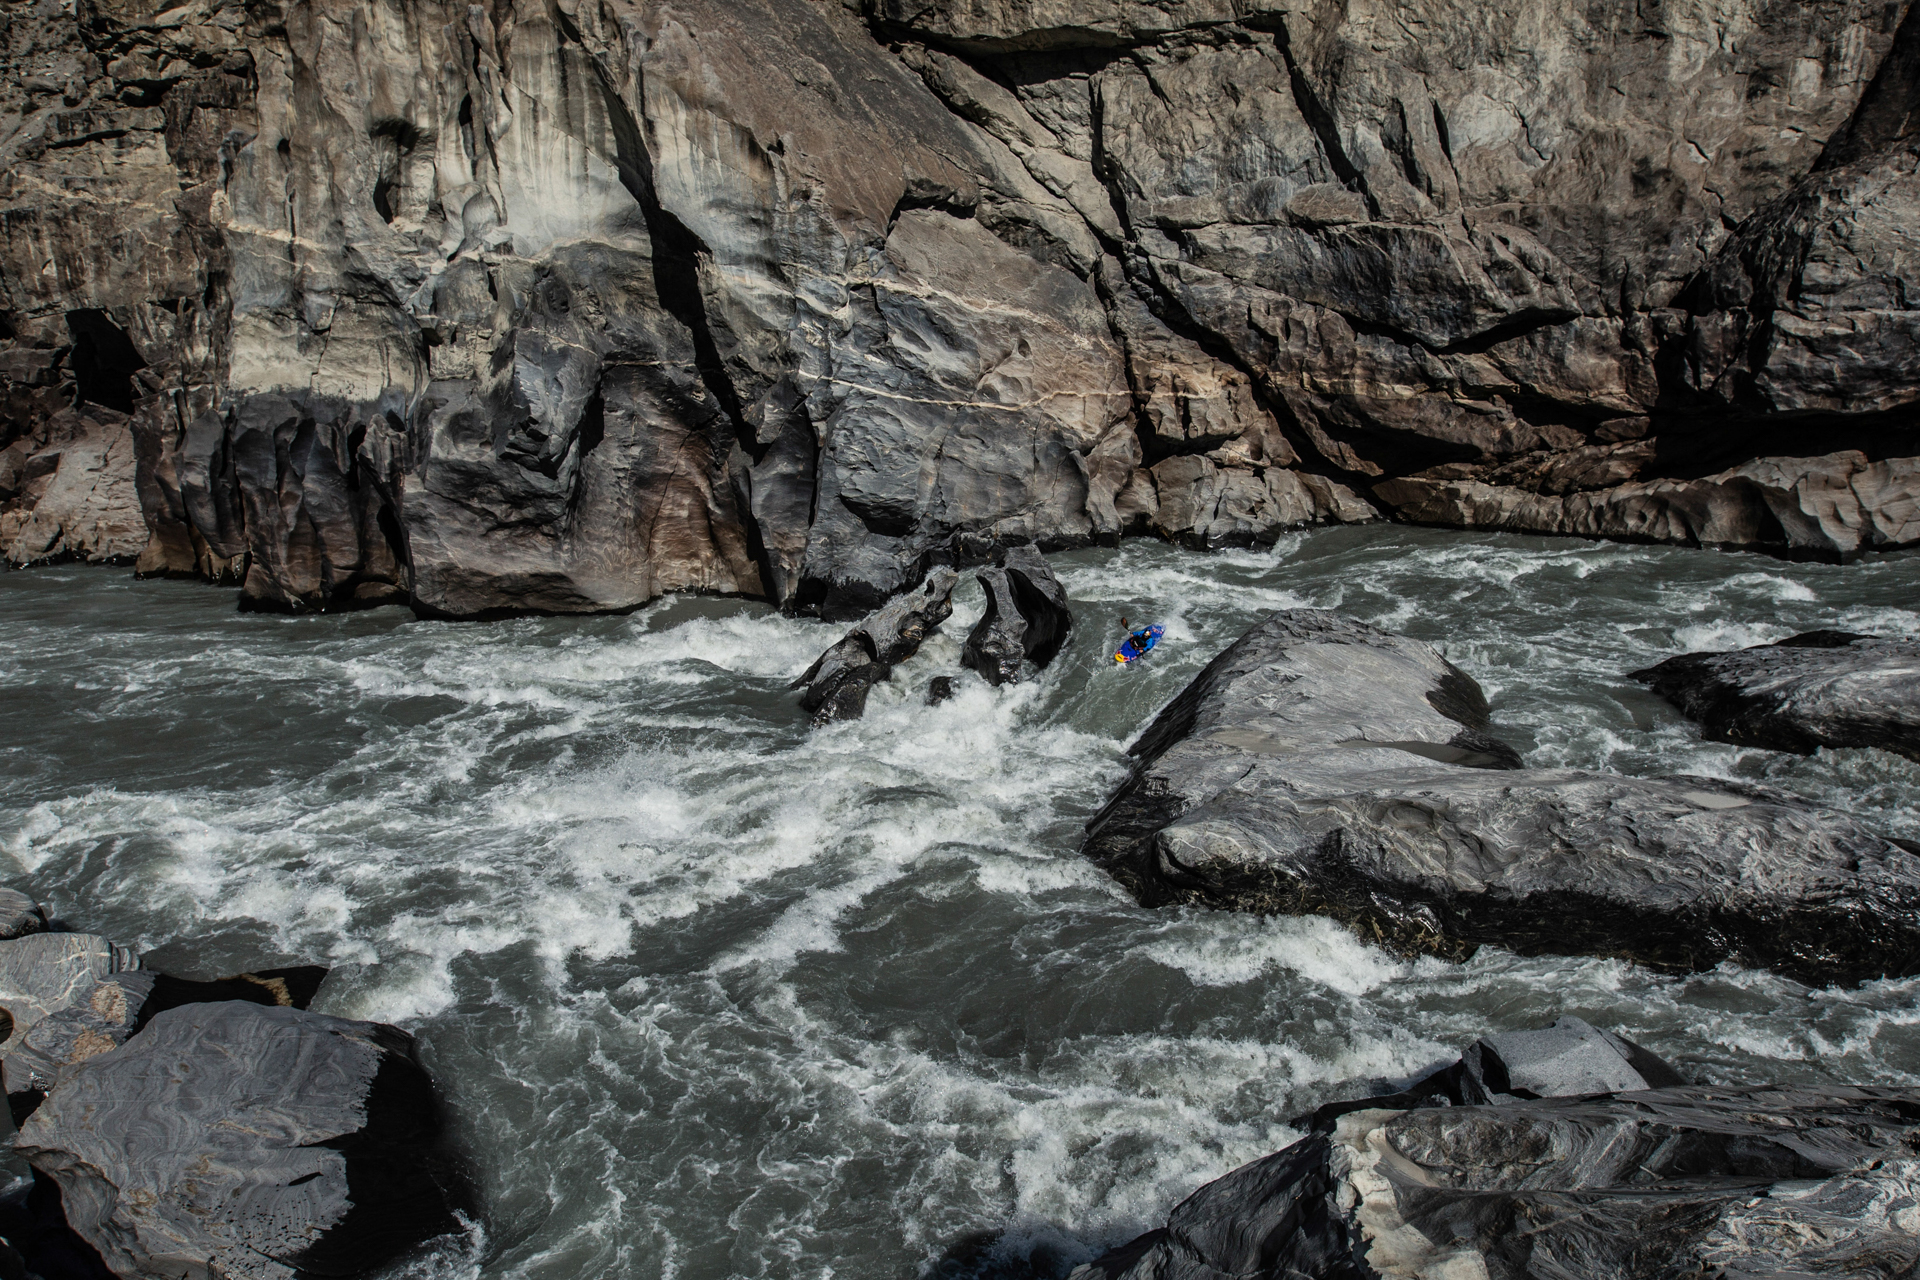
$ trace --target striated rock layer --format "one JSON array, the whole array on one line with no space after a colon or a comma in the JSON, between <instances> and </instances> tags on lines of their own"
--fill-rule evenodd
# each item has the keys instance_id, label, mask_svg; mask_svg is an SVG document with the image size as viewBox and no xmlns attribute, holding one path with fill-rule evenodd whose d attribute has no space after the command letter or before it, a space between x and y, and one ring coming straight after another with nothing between
<instances>
[{"instance_id":1,"label":"striated rock layer","mask_svg":"<svg viewBox=\"0 0 1920 1280\"><path fill-rule=\"evenodd\" d=\"M1920 209L1920 21L1908 0L1709 0L1684 8L1519 0L1191 0L1155 5L1084 0L608 0L154 5L125 0L0 0L0 543L13 564L70 555L238 584L250 606L302 610L401 601L435 616L626 609L672 589L744 593L837 617L857 617L916 579L929 551L959 532L977 544L1063 546L1144 532L1197 545L1259 543L1301 523L1374 517L1843 556L1920 541L1915 212Z\"/></svg>"}]
</instances>

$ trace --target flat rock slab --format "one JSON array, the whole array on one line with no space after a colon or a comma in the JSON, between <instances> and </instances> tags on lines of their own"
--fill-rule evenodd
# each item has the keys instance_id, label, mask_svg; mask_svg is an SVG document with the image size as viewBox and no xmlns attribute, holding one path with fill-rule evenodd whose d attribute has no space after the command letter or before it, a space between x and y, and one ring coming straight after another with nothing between
<instances>
[{"instance_id":1,"label":"flat rock slab","mask_svg":"<svg viewBox=\"0 0 1920 1280\"><path fill-rule=\"evenodd\" d=\"M1697 777L1642 779L1586 771L1474 768L1516 758L1486 732L1479 687L1424 646L1320 611L1289 611L1262 622L1201 673L1132 747L1138 769L1090 826L1086 851L1148 905L1183 903L1275 914L1326 914L1398 952L1464 959L1485 943L1522 953L1615 955L1670 971L1697 971L1730 959L1820 983L1920 972L1920 855L1841 814L1757 787Z\"/></svg>"},{"instance_id":2,"label":"flat rock slab","mask_svg":"<svg viewBox=\"0 0 1920 1280\"><path fill-rule=\"evenodd\" d=\"M1075 1271L1071 1280L1360 1280L1431 1280L1495 1276L1587 1280L1694 1275L1784 1279L1809 1276L1904 1277L1920 1262L1920 1237L1913 1220L1920 1181L1920 1091L1887 1088L1725 1089L1694 1087L1580 1098L1517 1100L1501 1105L1355 1111L1321 1132L1207 1185L1174 1209L1166 1225Z\"/></svg>"},{"instance_id":3,"label":"flat rock slab","mask_svg":"<svg viewBox=\"0 0 1920 1280\"><path fill-rule=\"evenodd\" d=\"M17 1147L37 1171L58 1183L68 1222L120 1277L220 1276L288 1280L298 1272L348 1276L380 1264L428 1238L454 1230L458 1188L438 1149L439 1124L431 1082L413 1057L411 1037L393 1028L275 1006L227 1001L184 1006L161 1013L123 1046L78 1063L22 1127Z\"/></svg>"},{"instance_id":4,"label":"flat rock slab","mask_svg":"<svg viewBox=\"0 0 1920 1280\"><path fill-rule=\"evenodd\" d=\"M1732 651L1685 654L1629 674L1700 724L1706 738L1735 744L1808 754L1822 748L1880 748L1920 761L1920 640L1876 637L1823 629L1773 644Z\"/></svg>"},{"instance_id":5,"label":"flat rock slab","mask_svg":"<svg viewBox=\"0 0 1920 1280\"><path fill-rule=\"evenodd\" d=\"M116 972L101 979L81 997L46 1015L8 1046L0 1063L0 1074L18 1121L38 1102L31 1095L51 1090L73 1065L118 1047L166 1010L188 1004L236 1000L306 1009L329 970L321 966L298 966L243 974L209 981L185 979L143 970Z\"/></svg>"}]
</instances>

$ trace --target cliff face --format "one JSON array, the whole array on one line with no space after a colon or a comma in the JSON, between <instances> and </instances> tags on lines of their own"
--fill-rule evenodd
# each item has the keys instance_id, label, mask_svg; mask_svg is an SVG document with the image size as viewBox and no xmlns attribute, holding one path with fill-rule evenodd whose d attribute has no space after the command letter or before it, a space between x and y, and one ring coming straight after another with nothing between
<instances>
[{"instance_id":1,"label":"cliff face","mask_svg":"<svg viewBox=\"0 0 1920 1280\"><path fill-rule=\"evenodd\" d=\"M1344 0L915 0L335 1L1 0L0 287L5 293L0 533L10 558L138 556L139 569L239 582L254 605L302 609L406 599L428 614L620 609L679 588L753 594L831 615L860 611L908 580L957 533L971 551L1022 538L1060 545L1148 532L1201 545L1262 541L1301 523L1392 515L1422 521L1841 554L1919 541L1920 23L1903 0Z\"/></svg>"}]
</instances>

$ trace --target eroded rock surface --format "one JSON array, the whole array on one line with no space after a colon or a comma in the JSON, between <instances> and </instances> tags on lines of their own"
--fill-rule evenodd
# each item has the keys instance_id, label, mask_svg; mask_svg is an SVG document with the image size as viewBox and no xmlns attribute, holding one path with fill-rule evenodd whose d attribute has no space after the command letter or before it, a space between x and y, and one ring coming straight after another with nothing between
<instances>
[{"instance_id":1,"label":"eroded rock surface","mask_svg":"<svg viewBox=\"0 0 1920 1280\"><path fill-rule=\"evenodd\" d=\"M1898 1277L1920 1264L1920 1240L1911 1223L1920 1170L1912 1150L1920 1132L1920 1094L1900 1088L1725 1088L1685 1087L1599 1096L1504 1100L1504 1104L1353 1111L1295 1145L1209 1183L1175 1208L1165 1226L1073 1272L1073 1280L1204 1280L1224 1275L1264 1280L1504 1276L1588 1280L1685 1275Z\"/></svg>"},{"instance_id":2,"label":"eroded rock surface","mask_svg":"<svg viewBox=\"0 0 1920 1280\"><path fill-rule=\"evenodd\" d=\"M1071 611L1062 585L1039 552L1029 544L1003 550L993 565L976 575L986 594L986 608L963 645L962 660L995 686L1018 681L1023 664L1030 661L1038 668L1045 668L1065 645L1072 627Z\"/></svg>"},{"instance_id":3,"label":"eroded rock surface","mask_svg":"<svg viewBox=\"0 0 1920 1280\"><path fill-rule=\"evenodd\" d=\"M456 1229L457 1187L439 1145L439 1120L430 1081L414 1059L411 1038L392 1027L240 1001L187 1005L162 1012L122 1047L78 1062L22 1127L17 1146L38 1171L58 1183L66 1219L118 1276L152 1278L208 1273L265 1280L290 1280L296 1273L350 1275L367 1270L425 1239Z\"/></svg>"},{"instance_id":4,"label":"eroded rock surface","mask_svg":"<svg viewBox=\"0 0 1920 1280\"><path fill-rule=\"evenodd\" d=\"M928 633L952 613L951 594L959 575L951 567L935 566L917 588L902 593L851 630L788 687L802 690L801 703L815 727L837 720L856 719L863 715L872 685L891 678L894 667L916 653Z\"/></svg>"},{"instance_id":5,"label":"eroded rock surface","mask_svg":"<svg viewBox=\"0 0 1920 1280\"><path fill-rule=\"evenodd\" d=\"M1916 542L1914 231L1920 26L1907 1L1710 0L1682 11L1554 5L1550 0L1125 4L1071 0L646 0L259 7L209 0L156 13L129 0L6 0L0 76L0 543L11 561L138 556L140 569L238 584L251 606L300 610L403 601L436 616L627 609L667 590L741 593L846 619L878 607L952 534L1053 548L1145 532L1201 546L1268 541L1301 523L1374 517L1841 555Z\"/></svg>"},{"instance_id":6,"label":"eroded rock surface","mask_svg":"<svg viewBox=\"0 0 1920 1280\"><path fill-rule=\"evenodd\" d=\"M1644 779L1575 770L1517 769L1518 756L1486 732L1486 703L1476 683L1427 647L1321 610L1291 610L1272 615L1214 660L1129 749L1137 770L1090 825L1085 851L1148 905L1185 903L1267 913L1328 915L1392 949L1463 959L1484 943L1526 953L1614 955L1673 971L1703 970L1727 958L1820 983L1920 972L1920 853L1858 825L1850 816L1747 784L1692 777Z\"/></svg>"},{"instance_id":7,"label":"eroded rock surface","mask_svg":"<svg viewBox=\"0 0 1920 1280\"><path fill-rule=\"evenodd\" d=\"M1629 675L1700 723L1706 737L1719 741L1810 754L1820 748L1875 747L1920 760L1920 641L1825 630L1805 633L1774 644L1733 651L1680 655Z\"/></svg>"}]
</instances>

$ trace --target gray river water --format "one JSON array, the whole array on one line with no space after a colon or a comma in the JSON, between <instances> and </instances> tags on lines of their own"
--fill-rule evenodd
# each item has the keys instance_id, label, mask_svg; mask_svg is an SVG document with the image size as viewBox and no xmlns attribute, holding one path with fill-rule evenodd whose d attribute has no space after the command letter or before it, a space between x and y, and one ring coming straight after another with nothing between
<instances>
[{"instance_id":1,"label":"gray river water","mask_svg":"<svg viewBox=\"0 0 1920 1280\"><path fill-rule=\"evenodd\" d=\"M1821 990L1734 968L1678 979L1614 961L1480 954L1467 965L1395 960L1325 921L1139 908L1077 854L1081 825L1123 775L1123 747L1209 658L1272 608L1319 604L1434 643L1487 688L1499 731L1538 764L1753 778L1850 808L1891 833L1920 838L1920 767L1879 752L1827 752L1809 760L1712 744L1621 674L1675 652L1759 643L1818 626L1920 634L1920 556L1892 556L1837 568L1731 554L1371 526L1289 536L1271 551L1199 555L1144 542L1053 557L1077 610L1072 648L1034 683L994 691L966 672L952 702L921 706L928 678L953 672L981 593L968 575L951 622L875 699L865 720L809 733L785 684L844 630L735 600L673 599L629 616L465 624L416 621L400 610L300 619L235 613L229 592L62 566L0 577L0 871L70 922L139 948L150 966L196 977L295 961L334 965L316 1008L408 1027L450 1097L487 1201L487 1221L400 1269L431 1277L893 1277L1058 1271L1152 1225L1197 1185L1299 1136L1286 1122L1356 1076L1407 1078L1453 1057L1474 1036L1574 1013L1640 1040L1701 1079L1920 1083L1920 980ZM1153 659L1121 671L1107 660L1121 614L1168 627Z\"/></svg>"}]
</instances>

